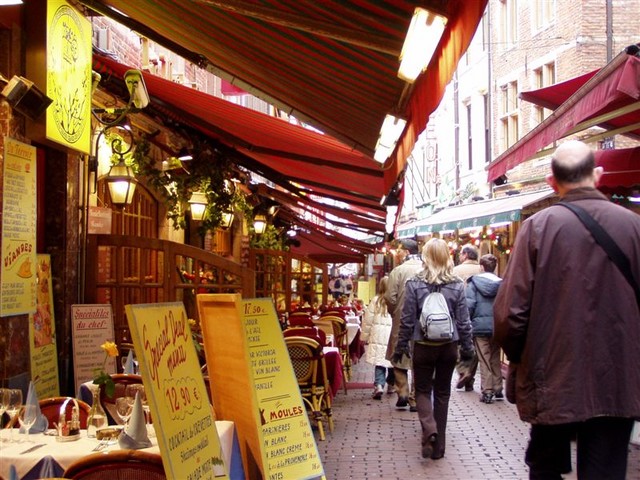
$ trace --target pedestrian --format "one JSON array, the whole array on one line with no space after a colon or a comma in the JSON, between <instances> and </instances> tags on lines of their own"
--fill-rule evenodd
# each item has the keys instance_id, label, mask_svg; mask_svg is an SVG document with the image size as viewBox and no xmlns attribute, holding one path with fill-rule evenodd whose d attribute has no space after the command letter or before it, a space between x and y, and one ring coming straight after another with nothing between
<instances>
[{"instance_id":1,"label":"pedestrian","mask_svg":"<svg viewBox=\"0 0 640 480\"><path fill-rule=\"evenodd\" d=\"M361 328L361 339L367 344L365 352L365 361L374 366L374 386L373 399L381 400L386 383L387 387L387 394L395 392L395 383L394 368L385 357L391 329L392 320L384 298L388 285L388 277L383 277L380 281L378 287L378 294L373 298L364 312Z\"/></svg>"},{"instance_id":2,"label":"pedestrian","mask_svg":"<svg viewBox=\"0 0 640 480\"><path fill-rule=\"evenodd\" d=\"M473 275L483 272L478 261L478 252L475 246L468 244L463 246L459 255L459 259L460 263L453 268L453 273L459 277L465 282ZM457 389L463 389L468 392L474 391L475 378L478 362L476 357L467 361L458 361L456 368L458 375L458 380L456 386Z\"/></svg>"},{"instance_id":3,"label":"pedestrian","mask_svg":"<svg viewBox=\"0 0 640 480\"><path fill-rule=\"evenodd\" d=\"M595 188L603 172L602 167L595 167L594 153L585 143L568 140L553 152L548 182L558 194L563 203L584 209L610 236L627 259L629 275L625 275L575 213L561 205L554 205L539 212L522 223L494 305L494 336L515 369L515 400L521 420L531 424L530 438L525 457L532 479L560 479L562 474L571 471L570 440L574 435L577 439L577 476L581 479L625 479L628 449L633 420L640 418L640 313L637 284L640 279L640 216L611 202Z\"/></svg>"},{"instance_id":4,"label":"pedestrian","mask_svg":"<svg viewBox=\"0 0 640 480\"><path fill-rule=\"evenodd\" d=\"M424 246L422 256L425 266L422 271L407 281L397 346L393 356L394 360L407 355L411 356L415 385L417 410L422 432L421 439L421 451L423 458L441 459L444 455L446 444L446 428L452 378L458 356L458 346L462 359L468 359L475 355L472 339L468 307L466 303L464 283L453 274L448 245L442 239L432 238ZM437 288L444 297L455 326L452 340L441 342L426 340L422 332L419 318L425 297Z\"/></svg>"},{"instance_id":5,"label":"pedestrian","mask_svg":"<svg viewBox=\"0 0 640 480\"><path fill-rule=\"evenodd\" d=\"M496 400L503 400L503 380L500 356L500 348L493 338L493 302L503 279L494 274L498 259L493 254L486 254L481 257L479 264L483 272L472 276L468 279L465 293L471 321L474 344L480 366L481 382L481 394L480 401L489 404Z\"/></svg>"},{"instance_id":6,"label":"pedestrian","mask_svg":"<svg viewBox=\"0 0 640 480\"><path fill-rule=\"evenodd\" d=\"M409 371L411 367L411 358L400 358L393 361L392 357L396 349L404 296L404 289L406 281L423 269L422 259L419 253L418 243L412 239L401 239L397 248L395 258L398 264L389 274L388 290L384 296L390 313L392 317L392 328L387 349L386 358L391 361L394 367L395 383L398 398L396 404L396 408L404 408L408 406L411 412L417 412L413 382L409 385Z\"/></svg>"}]
</instances>

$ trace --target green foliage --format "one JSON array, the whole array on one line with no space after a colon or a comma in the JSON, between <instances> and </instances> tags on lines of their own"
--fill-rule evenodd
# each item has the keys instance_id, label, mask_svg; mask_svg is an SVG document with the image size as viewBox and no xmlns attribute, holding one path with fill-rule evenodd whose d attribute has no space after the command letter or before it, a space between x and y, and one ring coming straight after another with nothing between
<instances>
[{"instance_id":1,"label":"green foliage","mask_svg":"<svg viewBox=\"0 0 640 480\"><path fill-rule=\"evenodd\" d=\"M256 234L251 226L252 235L251 236L250 247L256 249L266 249L288 251L289 247L285 243L286 236L282 234L282 231L270 224L267 224L265 231L261 235Z\"/></svg>"}]
</instances>

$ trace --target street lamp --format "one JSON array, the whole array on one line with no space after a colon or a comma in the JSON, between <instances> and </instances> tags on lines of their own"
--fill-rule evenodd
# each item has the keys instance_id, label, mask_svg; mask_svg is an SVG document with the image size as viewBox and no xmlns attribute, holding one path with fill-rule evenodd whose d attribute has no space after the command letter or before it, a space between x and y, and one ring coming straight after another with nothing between
<instances>
[{"instance_id":1,"label":"street lamp","mask_svg":"<svg viewBox=\"0 0 640 480\"><path fill-rule=\"evenodd\" d=\"M266 229L267 221L266 216L261 214L255 216L253 225L255 233L259 235L264 233Z\"/></svg>"},{"instance_id":2,"label":"street lamp","mask_svg":"<svg viewBox=\"0 0 640 480\"><path fill-rule=\"evenodd\" d=\"M206 207L208 202L205 194L201 192L193 192L188 202L190 204L191 214L192 219L196 221L201 221L205 218Z\"/></svg>"}]
</instances>

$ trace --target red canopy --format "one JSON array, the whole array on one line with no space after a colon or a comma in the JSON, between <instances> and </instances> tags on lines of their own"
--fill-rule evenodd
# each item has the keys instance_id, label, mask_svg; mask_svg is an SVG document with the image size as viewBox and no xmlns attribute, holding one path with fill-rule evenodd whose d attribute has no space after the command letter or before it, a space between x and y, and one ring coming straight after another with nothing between
<instances>
[{"instance_id":1,"label":"red canopy","mask_svg":"<svg viewBox=\"0 0 640 480\"><path fill-rule=\"evenodd\" d=\"M279 185L296 192L302 191L330 199L342 201L348 206L341 211L349 211L353 218L360 217L364 226L372 233L379 233L384 230L385 210L379 203L384 191L383 174L379 164L367 156L344 145L333 138L287 122L281 119L242 107L227 101L148 73L144 73L144 78L151 100L151 107L235 149L239 156L243 156L264 167L259 173L268 178L270 174L278 175ZM106 57L94 56L94 69L121 78L129 67Z\"/></svg>"},{"instance_id":2,"label":"red canopy","mask_svg":"<svg viewBox=\"0 0 640 480\"><path fill-rule=\"evenodd\" d=\"M604 173L597 188L602 190L611 192L634 188L640 186L640 147L635 148L604 150L595 151L596 163L604 168Z\"/></svg>"},{"instance_id":3,"label":"red canopy","mask_svg":"<svg viewBox=\"0 0 640 480\"><path fill-rule=\"evenodd\" d=\"M562 82L535 90L527 91L521 93L520 98L528 102L553 110L566 101L570 97L600 70L593 71Z\"/></svg>"},{"instance_id":4,"label":"red canopy","mask_svg":"<svg viewBox=\"0 0 640 480\"><path fill-rule=\"evenodd\" d=\"M489 165L488 180L492 181L504 174L510 169L531 158L542 148L547 146L559 139L597 125L607 130L609 135L624 133L640 136L640 59L623 52L598 72L563 103L545 120L497 158Z\"/></svg>"}]
</instances>

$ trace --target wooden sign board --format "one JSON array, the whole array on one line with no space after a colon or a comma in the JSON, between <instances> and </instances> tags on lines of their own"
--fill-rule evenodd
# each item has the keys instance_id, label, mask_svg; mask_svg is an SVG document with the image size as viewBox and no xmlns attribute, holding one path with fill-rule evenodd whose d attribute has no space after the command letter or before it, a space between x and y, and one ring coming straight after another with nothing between
<instances>
[{"instance_id":1,"label":"wooden sign board","mask_svg":"<svg viewBox=\"0 0 640 480\"><path fill-rule=\"evenodd\" d=\"M182 303L168 303L127 305L125 309L153 420L167 478L191 480L221 478L228 479L228 471L209 402L206 388L201 371L186 312Z\"/></svg>"},{"instance_id":2,"label":"wooden sign board","mask_svg":"<svg viewBox=\"0 0 640 480\"><path fill-rule=\"evenodd\" d=\"M73 356L75 387L77 392L81 384L93 379L95 369L102 367L105 360L105 353L101 346L106 341L114 342L114 325L111 304L79 304L71 306L71 321L73 344ZM106 360L104 371L109 374L116 373L115 358L111 357Z\"/></svg>"},{"instance_id":3,"label":"wooden sign board","mask_svg":"<svg viewBox=\"0 0 640 480\"><path fill-rule=\"evenodd\" d=\"M197 296L212 396L218 418L233 420L238 428L245 470L249 478L280 479L304 479L320 477L324 475L317 448L271 298L242 300L238 294L205 294Z\"/></svg>"},{"instance_id":4,"label":"wooden sign board","mask_svg":"<svg viewBox=\"0 0 640 480\"><path fill-rule=\"evenodd\" d=\"M51 272L50 255L44 254L37 255L36 276L37 280L36 299L37 308L36 313L29 315L29 329L31 364L31 375L38 398L42 399L59 395L58 362L53 301Z\"/></svg>"}]
</instances>

